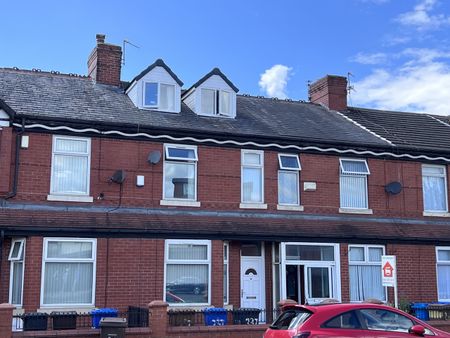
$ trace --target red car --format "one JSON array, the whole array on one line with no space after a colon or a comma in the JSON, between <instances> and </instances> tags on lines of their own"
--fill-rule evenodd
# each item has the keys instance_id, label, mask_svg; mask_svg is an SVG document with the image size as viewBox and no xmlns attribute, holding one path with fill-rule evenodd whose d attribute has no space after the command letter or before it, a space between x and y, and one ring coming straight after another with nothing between
<instances>
[{"instance_id":1,"label":"red car","mask_svg":"<svg viewBox=\"0 0 450 338\"><path fill-rule=\"evenodd\" d=\"M349 304L297 305L286 305L279 316L264 334L264 338L308 338L331 337L354 337L375 338L387 337L394 338L419 336L424 337L430 336L439 337L450 337L450 333L436 329L412 316L394 308L382 305L367 303Z\"/></svg>"}]
</instances>

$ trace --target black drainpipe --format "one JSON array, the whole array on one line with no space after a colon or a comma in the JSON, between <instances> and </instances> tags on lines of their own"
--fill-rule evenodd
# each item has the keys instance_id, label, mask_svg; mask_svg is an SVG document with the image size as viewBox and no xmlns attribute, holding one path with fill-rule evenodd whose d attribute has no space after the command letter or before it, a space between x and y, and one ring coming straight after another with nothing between
<instances>
[{"instance_id":1,"label":"black drainpipe","mask_svg":"<svg viewBox=\"0 0 450 338\"><path fill-rule=\"evenodd\" d=\"M20 139L21 135L25 132L25 120L26 119L22 118L22 125L21 129L16 135L16 140L15 161L15 167L13 181L13 185L12 190L4 197L4 201L5 200L15 197L17 193L18 180L19 176L20 154Z\"/></svg>"}]
</instances>

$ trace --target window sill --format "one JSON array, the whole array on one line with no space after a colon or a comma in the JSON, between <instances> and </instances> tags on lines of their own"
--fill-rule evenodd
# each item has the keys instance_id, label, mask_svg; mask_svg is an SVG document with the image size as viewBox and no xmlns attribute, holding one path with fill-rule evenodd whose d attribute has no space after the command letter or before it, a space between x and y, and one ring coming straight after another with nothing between
<instances>
[{"instance_id":1,"label":"window sill","mask_svg":"<svg viewBox=\"0 0 450 338\"><path fill-rule=\"evenodd\" d=\"M428 211L424 211L423 214L423 216L438 217L450 217L450 213L448 212L438 212Z\"/></svg>"},{"instance_id":2,"label":"window sill","mask_svg":"<svg viewBox=\"0 0 450 338\"><path fill-rule=\"evenodd\" d=\"M244 209L267 209L267 204L263 203L240 203L239 208Z\"/></svg>"},{"instance_id":3,"label":"window sill","mask_svg":"<svg viewBox=\"0 0 450 338\"><path fill-rule=\"evenodd\" d=\"M66 195L53 195L51 194L47 196L47 200L50 201L58 201L77 202L81 202L92 203L93 201L93 197L91 196L86 196Z\"/></svg>"},{"instance_id":4,"label":"window sill","mask_svg":"<svg viewBox=\"0 0 450 338\"><path fill-rule=\"evenodd\" d=\"M277 210L288 211L304 211L304 207L301 205L282 205L278 204L277 206Z\"/></svg>"},{"instance_id":5,"label":"window sill","mask_svg":"<svg viewBox=\"0 0 450 338\"><path fill-rule=\"evenodd\" d=\"M165 206L177 206L196 207L200 207L201 205L202 204L198 201L192 201L174 200L160 200L160 205Z\"/></svg>"},{"instance_id":6,"label":"window sill","mask_svg":"<svg viewBox=\"0 0 450 338\"><path fill-rule=\"evenodd\" d=\"M90 306L88 305L84 306L69 305L65 306L48 306L50 307L41 306L41 308L37 309L37 312L41 312L49 314L54 311L56 312L60 312L69 311L67 310L75 311L80 314L87 313L95 309L95 306Z\"/></svg>"},{"instance_id":7,"label":"window sill","mask_svg":"<svg viewBox=\"0 0 450 338\"><path fill-rule=\"evenodd\" d=\"M362 209L344 208L339 208L339 213L359 214L373 214L373 213L372 209Z\"/></svg>"}]
</instances>

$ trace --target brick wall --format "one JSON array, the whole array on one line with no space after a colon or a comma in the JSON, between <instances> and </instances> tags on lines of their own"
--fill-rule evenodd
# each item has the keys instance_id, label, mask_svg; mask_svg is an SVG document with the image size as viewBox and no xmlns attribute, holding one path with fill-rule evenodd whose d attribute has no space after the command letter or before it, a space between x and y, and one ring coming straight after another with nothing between
<instances>
[{"instance_id":1,"label":"brick wall","mask_svg":"<svg viewBox=\"0 0 450 338\"><path fill-rule=\"evenodd\" d=\"M13 162L13 153L15 142L13 137L12 128L8 128L2 127L0 130L0 186L0 196L10 191L10 184Z\"/></svg>"}]
</instances>

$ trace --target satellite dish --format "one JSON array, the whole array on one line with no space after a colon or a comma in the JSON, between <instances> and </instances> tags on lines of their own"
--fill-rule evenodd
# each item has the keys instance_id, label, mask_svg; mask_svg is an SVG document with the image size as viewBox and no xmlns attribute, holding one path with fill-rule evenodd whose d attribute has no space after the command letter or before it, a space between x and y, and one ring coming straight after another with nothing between
<instances>
[{"instance_id":1,"label":"satellite dish","mask_svg":"<svg viewBox=\"0 0 450 338\"><path fill-rule=\"evenodd\" d=\"M117 170L109 180L115 183L122 184L124 181L126 177L126 172L123 170Z\"/></svg>"},{"instance_id":2,"label":"satellite dish","mask_svg":"<svg viewBox=\"0 0 450 338\"><path fill-rule=\"evenodd\" d=\"M160 161L161 157L161 152L157 150L156 151L152 151L148 156L148 162L151 164L156 164Z\"/></svg>"},{"instance_id":3,"label":"satellite dish","mask_svg":"<svg viewBox=\"0 0 450 338\"><path fill-rule=\"evenodd\" d=\"M385 191L389 194L394 195L399 194L402 190L402 186L400 182L397 182L395 181L390 183L385 186Z\"/></svg>"}]
</instances>

